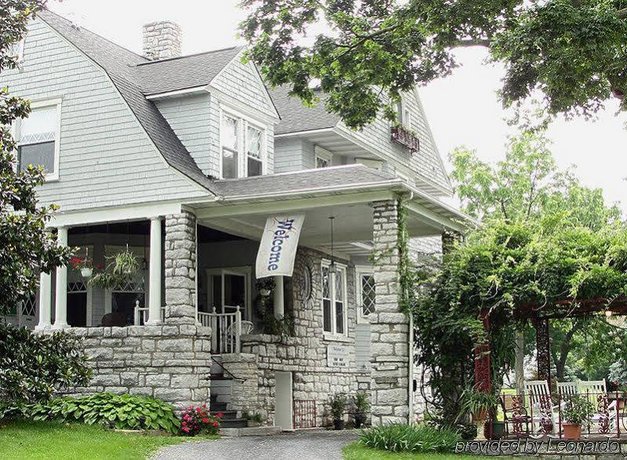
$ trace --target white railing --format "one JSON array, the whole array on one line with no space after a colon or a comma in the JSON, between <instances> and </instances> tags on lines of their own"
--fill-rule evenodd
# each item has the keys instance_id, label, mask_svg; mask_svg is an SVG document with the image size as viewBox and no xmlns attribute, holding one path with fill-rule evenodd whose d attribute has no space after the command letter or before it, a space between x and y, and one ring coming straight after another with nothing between
<instances>
[{"instance_id":1,"label":"white railing","mask_svg":"<svg viewBox=\"0 0 627 460\"><path fill-rule=\"evenodd\" d=\"M148 320L149 311L149 307L140 307L139 301L137 299L134 311L134 326L145 325ZM165 307L161 307L161 322L165 321Z\"/></svg>"},{"instance_id":2,"label":"white railing","mask_svg":"<svg viewBox=\"0 0 627 460\"><path fill-rule=\"evenodd\" d=\"M202 312L198 312L198 321L204 326L212 327L212 348L211 352L215 354L230 353L239 353L241 349L240 341L240 337L242 333L242 318L240 306L228 306L224 305L223 310L227 313L217 313L215 306L212 313Z\"/></svg>"}]
</instances>

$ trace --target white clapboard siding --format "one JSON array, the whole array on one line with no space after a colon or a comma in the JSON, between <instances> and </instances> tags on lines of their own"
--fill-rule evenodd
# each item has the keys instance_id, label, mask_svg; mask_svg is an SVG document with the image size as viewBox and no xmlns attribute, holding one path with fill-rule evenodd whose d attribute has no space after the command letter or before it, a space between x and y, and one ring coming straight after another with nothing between
<instances>
[{"instance_id":1,"label":"white clapboard siding","mask_svg":"<svg viewBox=\"0 0 627 460\"><path fill-rule=\"evenodd\" d=\"M311 169L315 167L315 156L314 145L310 142L306 140L298 138L284 138L275 140L275 172L280 173L297 171L305 169Z\"/></svg>"},{"instance_id":2,"label":"white clapboard siding","mask_svg":"<svg viewBox=\"0 0 627 460\"><path fill-rule=\"evenodd\" d=\"M0 86L8 86L13 94L33 100L62 99L59 181L45 183L39 190L41 203L58 203L64 211L89 208L204 196L207 192L194 182L168 166L104 71L41 20L31 21L25 45L24 60L21 70L4 71L0 77Z\"/></svg>"}]
</instances>

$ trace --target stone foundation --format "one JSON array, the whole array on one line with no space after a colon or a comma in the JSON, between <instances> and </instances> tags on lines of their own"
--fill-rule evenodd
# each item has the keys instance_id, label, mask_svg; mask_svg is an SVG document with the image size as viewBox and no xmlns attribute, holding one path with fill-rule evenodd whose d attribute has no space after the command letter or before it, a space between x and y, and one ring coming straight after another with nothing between
<instances>
[{"instance_id":1,"label":"stone foundation","mask_svg":"<svg viewBox=\"0 0 627 460\"><path fill-rule=\"evenodd\" d=\"M89 393L107 391L121 394L125 393L146 395L161 399L171 403L179 410L191 405L209 403L210 392L208 379L211 359L210 349L211 343L211 329L192 325L164 325L154 326L71 328L66 331L83 338L84 346L94 373L89 387L75 389L79 393Z\"/></svg>"}]
</instances>

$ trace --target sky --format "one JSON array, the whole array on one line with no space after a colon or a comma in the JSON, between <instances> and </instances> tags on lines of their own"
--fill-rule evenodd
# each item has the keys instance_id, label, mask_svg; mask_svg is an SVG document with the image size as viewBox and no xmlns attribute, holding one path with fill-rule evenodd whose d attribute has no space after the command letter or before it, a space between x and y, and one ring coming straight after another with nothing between
<instances>
[{"instance_id":1,"label":"sky","mask_svg":"<svg viewBox=\"0 0 627 460\"><path fill-rule=\"evenodd\" d=\"M78 0L49 0L49 8L79 25L87 28L129 49L141 53L141 26L149 22L166 19L176 21L183 29L183 53L188 54L222 48L244 43L237 36L237 26L245 18L245 12L238 7L239 0ZM458 50L458 58L462 66L450 76L433 82L419 90L425 110L440 152L448 164L448 154L453 148L462 145L476 150L479 157L487 161L496 161L503 158L508 136L515 134L515 128L508 126L504 119L506 115L496 95L503 73L502 67L485 64L486 51L479 48ZM607 202L620 202L623 210L627 216L627 113L617 114L618 101L609 101L605 110L597 114L597 121L587 121L581 118L567 121L560 119L552 124L547 134L552 143L552 151L561 168L576 167L575 172L586 186L603 189Z\"/></svg>"}]
</instances>

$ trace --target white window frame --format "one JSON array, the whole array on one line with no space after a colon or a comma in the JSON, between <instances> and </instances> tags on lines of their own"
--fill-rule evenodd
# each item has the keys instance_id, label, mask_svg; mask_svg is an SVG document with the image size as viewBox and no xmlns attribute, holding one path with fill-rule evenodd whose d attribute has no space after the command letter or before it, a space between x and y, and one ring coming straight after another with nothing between
<instances>
[{"instance_id":1,"label":"white window frame","mask_svg":"<svg viewBox=\"0 0 627 460\"><path fill-rule=\"evenodd\" d=\"M362 288L361 277L365 275L374 277L374 270L372 266L356 266L355 274L356 278L356 300L357 318L357 322L363 324L369 324L369 320L368 316L363 316L362 303L363 305Z\"/></svg>"},{"instance_id":2,"label":"white window frame","mask_svg":"<svg viewBox=\"0 0 627 460\"><path fill-rule=\"evenodd\" d=\"M326 167L331 167L332 165L333 154L329 151L317 145L314 148L315 157L314 155L314 169L323 169L318 167L318 159L327 162L328 166Z\"/></svg>"},{"instance_id":3,"label":"white window frame","mask_svg":"<svg viewBox=\"0 0 627 460\"><path fill-rule=\"evenodd\" d=\"M347 277L347 266L336 262L334 264L337 271L343 272L343 290L344 298L342 299L343 307L343 322L344 326L342 334L337 332L336 295L335 284L335 274L330 272L329 281L329 291L331 303L331 327L332 331L328 331L324 330L324 304L323 291L321 288L320 306L322 313L322 320L323 336L330 339L337 338L346 338L348 335L348 314L347 316L348 306ZM321 263L321 287L322 285L322 269L330 267L331 263L329 260L323 259Z\"/></svg>"},{"instance_id":4,"label":"white window frame","mask_svg":"<svg viewBox=\"0 0 627 460\"><path fill-rule=\"evenodd\" d=\"M59 98L53 99L31 102L31 109L35 109L56 106L57 110L57 120L55 134L54 167L54 173L45 173L44 177L46 182L58 181L60 177L59 169L60 163L61 112L62 100ZM19 141L21 137L21 127L22 119L17 119L13 125L13 136L16 141L16 148L21 145ZM19 158L19 153L16 149L16 158L15 169L18 170Z\"/></svg>"},{"instance_id":5,"label":"white window frame","mask_svg":"<svg viewBox=\"0 0 627 460\"><path fill-rule=\"evenodd\" d=\"M412 116L411 109L404 103L402 99L397 102L397 122L402 126L408 129L412 129L411 122L412 124Z\"/></svg>"},{"instance_id":6,"label":"white window frame","mask_svg":"<svg viewBox=\"0 0 627 460\"><path fill-rule=\"evenodd\" d=\"M261 131L261 146L260 157L262 164L262 171L261 175L266 175L268 170L267 139L267 130L263 124L237 111L230 108L221 108L219 125L220 133L219 137L220 141L219 150L219 177L223 180L223 156L224 134L222 129L224 117L227 116L238 120L237 138L238 146L238 152L237 179L248 177L247 131L249 126L257 129Z\"/></svg>"}]
</instances>

